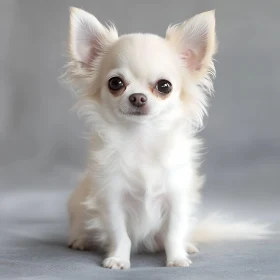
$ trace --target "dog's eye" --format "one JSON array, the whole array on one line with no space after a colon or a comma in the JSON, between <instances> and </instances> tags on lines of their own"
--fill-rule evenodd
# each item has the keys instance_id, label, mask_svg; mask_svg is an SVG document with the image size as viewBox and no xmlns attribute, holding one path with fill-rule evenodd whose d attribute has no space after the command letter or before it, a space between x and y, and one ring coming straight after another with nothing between
<instances>
[{"instance_id":1,"label":"dog's eye","mask_svg":"<svg viewBox=\"0 0 280 280\"><path fill-rule=\"evenodd\" d=\"M118 77L113 77L109 79L108 84L109 89L113 91L117 91L124 87L124 82Z\"/></svg>"},{"instance_id":2,"label":"dog's eye","mask_svg":"<svg viewBox=\"0 0 280 280\"><path fill-rule=\"evenodd\" d=\"M172 85L168 80L162 79L163 80L159 80L156 85L156 89L162 94L167 94L171 92L172 90Z\"/></svg>"}]
</instances>

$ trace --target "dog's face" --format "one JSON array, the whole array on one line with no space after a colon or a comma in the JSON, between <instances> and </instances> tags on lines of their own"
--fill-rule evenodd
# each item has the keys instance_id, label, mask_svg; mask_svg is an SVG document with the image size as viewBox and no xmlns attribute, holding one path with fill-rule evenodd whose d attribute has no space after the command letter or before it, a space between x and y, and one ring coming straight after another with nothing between
<instances>
[{"instance_id":1,"label":"dog's face","mask_svg":"<svg viewBox=\"0 0 280 280\"><path fill-rule=\"evenodd\" d=\"M79 9L72 8L71 13L70 46L71 60L71 74L76 80L87 85L86 94L101 105L103 113L112 119L139 122L144 122L158 118L167 120L177 115L184 110L195 110L190 107L200 103L203 108L202 97L191 95L192 88L198 86L207 76L209 69L212 69L212 57L215 51L215 26L214 11L198 15L183 24L169 27L165 38L150 34L131 34L118 37L115 27L105 27L93 16Z\"/></svg>"},{"instance_id":2,"label":"dog's face","mask_svg":"<svg viewBox=\"0 0 280 280\"><path fill-rule=\"evenodd\" d=\"M155 117L161 114L165 114L169 113L179 105L181 84L180 61L165 40L155 35L146 34L124 35L111 47L101 64L100 78L101 84L100 98L102 105L118 118L123 118L134 121L144 121Z\"/></svg>"}]
</instances>

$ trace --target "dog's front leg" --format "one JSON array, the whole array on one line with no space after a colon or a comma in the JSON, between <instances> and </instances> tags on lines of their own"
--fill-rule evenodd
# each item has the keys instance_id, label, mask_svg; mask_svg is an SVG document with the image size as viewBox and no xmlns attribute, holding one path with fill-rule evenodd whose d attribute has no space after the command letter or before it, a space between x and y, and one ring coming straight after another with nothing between
<instances>
[{"instance_id":1,"label":"dog's front leg","mask_svg":"<svg viewBox=\"0 0 280 280\"><path fill-rule=\"evenodd\" d=\"M191 213L192 215L194 205L193 205L188 197L187 192L184 188L184 190L172 189L169 194L170 211L169 212L164 239L164 243L167 260L166 265L172 267L183 267L191 265L191 261L188 257L187 248L188 240L188 236L191 230Z\"/></svg>"},{"instance_id":2,"label":"dog's front leg","mask_svg":"<svg viewBox=\"0 0 280 280\"><path fill-rule=\"evenodd\" d=\"M121 199L121 195L116 195L116 196L109 198L107 202L106 220L109 238L109 246L108 251L107 258L104 259L103 264L104 267L112 269L126 269L130 267L130 258L131 242L127 232L125 217L125 213Z\"/></svg>"}]
</instances>

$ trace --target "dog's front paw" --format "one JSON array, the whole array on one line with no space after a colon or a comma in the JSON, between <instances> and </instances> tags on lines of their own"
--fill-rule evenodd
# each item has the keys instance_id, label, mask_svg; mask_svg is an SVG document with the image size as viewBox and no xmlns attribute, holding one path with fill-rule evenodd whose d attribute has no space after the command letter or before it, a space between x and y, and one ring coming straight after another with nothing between
<instances>
[{"instance_id":1,"label":"dog's front paw","mask_svg":"<svg viewBox=\"0 0 280 280\"><path fill-rule=\"evenodd\" d=\"M119 257L109 257L105 259L104 258L102 265L104 266L102 267L113 269L126 269L130 268L130 261L128 260L122 259Z\"/></svg>"},{"instance_id":2,"label":"dog's front paw","mask_svg":"<svg viewBox=\"0 0 280 280\"><path fill-rule=\"evenodd\" d=\"M186 257L182 258L180 258L172 260L167 261L167 267L189 267L192 262L191 260Z\"/></svg>"}]
</instances>

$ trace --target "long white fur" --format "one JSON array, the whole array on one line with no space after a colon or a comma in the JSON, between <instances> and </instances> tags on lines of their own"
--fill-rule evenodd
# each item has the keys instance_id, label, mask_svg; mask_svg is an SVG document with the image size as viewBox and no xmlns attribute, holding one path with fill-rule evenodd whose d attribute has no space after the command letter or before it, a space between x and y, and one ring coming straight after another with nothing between
<instances>
[{"instance_id":1,"label":"long white fur","mask_svg":"<svg viewBox=\"0 0 280 280\"><path fill-rule=\"evenodd\" d=\"M152 252L166 250L167 266L188 266L191 262L187 254L197 250L192 243L197 243L224 239L261 238L267 233L265 226L249 223L230 223L211 217L199 223L195 222L195 209L200 200L199 192L204 179L198 172L200 157L199 152L201 143L194 135L203 124L203 118L207 112L207 100L213 89L211 75L215 74L213 59L216 50L215 19L213 10L199 15L186 22L168 28L166 38L162 38L151 34L132 34L119 37L114 26L105 27L93 16L77 8L72 8L70 30L70 59L65 77L77 91L78 100L77 105L78 113L84 116L91 129L89 134L90 148L87 170L80 184L73 193L68 204L70 223L69 246L76 249L85 249L92 242L105 250L107 254L102 266L115 269L130 268L130 252L144 250ZM148 98L148 114L144 116L123 115L120 111L131 112L128 98L131 93L144 93ZM120 74L129 84L120 96L114 96L109 92L107 84L109 78ZM170 80L173 86L171 94L165 98L161 98L154 87L157 80L162 78Z\"/></svg>"}]
</instances>

